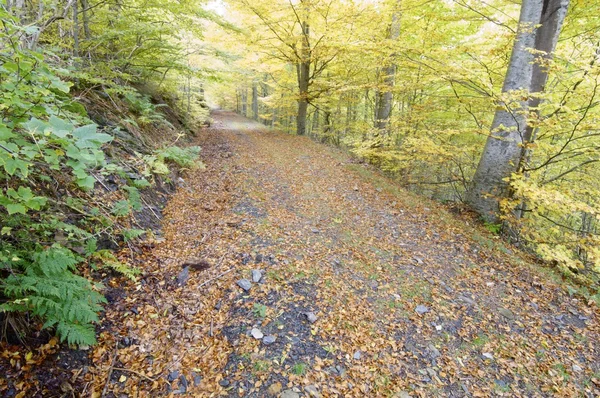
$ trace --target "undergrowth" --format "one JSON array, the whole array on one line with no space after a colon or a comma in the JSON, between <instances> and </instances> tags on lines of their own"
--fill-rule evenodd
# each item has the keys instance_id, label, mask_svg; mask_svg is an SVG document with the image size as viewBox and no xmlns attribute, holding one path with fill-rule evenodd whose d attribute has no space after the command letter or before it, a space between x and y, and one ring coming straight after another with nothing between
<instances>
[{"instance_id":1,"label":"undergrowth","mask_svg":"<svg viewBox=\"0 0 600 398\"><path fill-rule=\"evenodd\" d=\"M54 328L59 337L70 344L87 345L95 343L95 324L105 299L102 294L103 286L82 276L99 267L107 267L134 280L140 271L120 261L110 251L98 249L99 237L130 240L140 236L146 231L128 228L128 219L132 212L142 210L139 188L148 187L153 173L168 174L168 162L189 168L195 166L200 149L196 147L186 148L169 147L155 151L149 158L139 155L148 167L146 175L132 178L121 159L117 162L106 157L104 150L114 140L113 131L102 130L88 118L85 108L70 95L71 83L61 78L66 72L46 62L43 53L21 49L18 43L18 27L15 19L0 7L0 17L5 28L0 33L0 122L0 245L0 318L13 313L25 313L41 320L42 328ZM130 103L137 124L166 122L157 111L157 106L147 106L149 100L131 90L122 97ZM120 182L112 193L98 194L99 190L107 191L105 182L112 177ZM117 87L108 80L103 85Z\"/></svg>"}]
</instances>

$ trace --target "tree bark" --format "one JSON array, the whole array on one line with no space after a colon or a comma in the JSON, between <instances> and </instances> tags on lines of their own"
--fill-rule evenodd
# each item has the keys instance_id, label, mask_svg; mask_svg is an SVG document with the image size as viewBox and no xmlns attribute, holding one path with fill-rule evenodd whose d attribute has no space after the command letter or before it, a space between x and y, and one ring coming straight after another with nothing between
<instances>
[{"instance_id":1,"label":"tree bark","mask_svg":"<svg viewBox=\"0 0 600 398\"><path fill-rule=\"evenodd\" d=\"M252 87L252 107L253 119L257 121L258 121L259 114L258 109L258 89L257 82L253 80Z\"/></svg>"},{"instance_id":2,"label":"tree bark","mask_svg":"<svg viewBox=\"0 0 600 398\"><path fill-rule=\"evenodd\" d=\"M541 101L539 94L544 92L545 87L548 77L548 63L552 60L552 56L558 40L567 11L570 0L548 0L544 2L544 7L540 22L541 24L537 31L535 45L535 49L540 52L533 63L532 76L532 80L530 90L531 95L528 103L528 107L535 112L536 116L539 115L538 107ZM526 132L524 138L526 142L533 142L535 139L533 125L527 125ZM523 146L523 161L526 160L527 147Z\"/></svg>"},{"instance_id":3,"label":"tree bark","mask_svg":"<svg viewBox=\"0 0 600 398\"><path fill-rule=\"evenodd\" d=\"M264 80L262 83L261 81L262 93L261 95L263 99L264 98L268 96L268 87ZM261 118L261 122L265 125L269 125L269 121L266 117L266 116ZM263 103L263 108L265 111L265 113L268 113L268 106L265 106L267 105ZM266 81L266 76L265 79Z\"/></svg>"},{"instance_id":4,"label":"tree bark","mask_svg":"<svg viewBox=\"0 0 600 398\"><path fill-rule=\"evenodd\" d=\"M527 114L531 103L526 93L519 98L513 98L508 102L502 101L498 105L488 138L472 182L467 198L472 207L488 222L498 222L500 201L508 196L509 186L508 179L517 171L523 155L523 145L527 139ZM505 97L520 90L530 91L543 89L548 72L537 72L534 78L534 56L530 50L537 49L537 45L544 46L549 57L554 50L556 40L550 40L553 44L548 46L548 37L558 37L569 0L524 0L522 4L518 29L502 90ZM556 13L561 22L552 23L552 12ZM557 3L565 7L564 12L551 7ZM537 28L541 22L551 26ZM549 16L545 21L542 16Z\"/></svg>"},{"instance_id":5,"label":"tree bark","mask_svg":"<svg viewBox=\"0 0 600 398\"><path fill-rule=\"evenodd\" d=\"M79 7L79 1L75 0L72 5L72 11L73 33L73 57L79 57L79 10L78 5Z\"/></svg>"},{"instance_id":6,"label":"tree bark","mask_svg":"<svg viewBox=\"0 0 600 398\"><path fill-rule=\"evenodd\" d=\"M313 114L312 120L312 124L311 131L312 136L316 136L318 135L319 125L319 120L320 116L319 111L320 110L316 109Z\"/></svg>"},{"instance_id":7,"label":"tree bark","mask_svg":"<svg viewBox=\"0 0 600 398\"><path fill-rule=\"evenodd\" d=\"M87 41L88 40L92 37L91 36L89 25L89 14L88 7L89 9L88 0L81 0L82 13L83 25L84 37Z\"/></svg>"},{"instance_id":8,"label":"tree bark","mask_svg":"<svg viewBox=\"0 0 600 398\"><path fill-rule=\"evenodd\" d=\"M296 119L296 131L297 135L304 135L306 132L308 101L308 92L310 76L310 48L309 37L310 29L308 24L305 20L302 24L302 31L301 58L297 66L297 74L299 90L298 105L298 111Z\"/></svg>"},{"instance_id":9,"label":"tree bark","mask_svg":"<svg viewBox=\"0 0 600 398\"><path fill-rule=\"evenodd\" d=\"M385 63L388 64L381 69L383 88L378 89L376 96L377 96L377 106L375 118L375 127L382 131L386 131L388 128L390 118L393 104L393 92L392 92L395 82L396 66L393 59L395 54L393 52ZM400 11L395 11L392 16L392 21L389 28L388 37L389 41L394 41L399 37L400 29L400 17L399 12ZM398 10L400 9L400 0L398 0L396 6Z\"/></svg>"},{"instance_id":10,"label":"tree bark","mask_svg":"<svg viewBox=\"0 0 600 398\"><path fill-rule=\"evenodd\" d=\"M247 115L247 89L245 88L243 88L241 92L241 111L242 115L246 117Z\"/></svg>"}]
</instances>

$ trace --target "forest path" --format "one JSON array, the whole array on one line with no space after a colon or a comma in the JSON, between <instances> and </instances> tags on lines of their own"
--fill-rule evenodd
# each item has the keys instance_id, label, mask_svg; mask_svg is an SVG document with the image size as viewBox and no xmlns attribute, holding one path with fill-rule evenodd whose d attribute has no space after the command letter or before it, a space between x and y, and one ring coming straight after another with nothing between
<instances>
[{"instance_id":1,"label":"forest path","mask_svg":"<svg viewBox=\"0 0 600 398\"><path fill-rule=\"evenodd\" d=\"M600 372L598 309L569 296L548 276L520 261L497 241L464 224L437 205L399 189L365 165L351 161L343 152L297 137L266 130L258 124L229 112L215 112L215 125L198 136L207 170L190 172L166 208L163 224L164 238L154 242L140 256L144 275L136 285L110 287L106 331L92 354L97 388L103 387L113 358L114 364L107 390L116 396L146 392L150 394L186 393L192 396L330 396L349 397L394 396L598 396ZM212 264L209 270L181 273L181 264L190 257L202 258ZM252 280L252 269L263 275L247 292L237 285L240 279ZM115 334L120 342L115 350Z\"/></svg>"}]
</instances>

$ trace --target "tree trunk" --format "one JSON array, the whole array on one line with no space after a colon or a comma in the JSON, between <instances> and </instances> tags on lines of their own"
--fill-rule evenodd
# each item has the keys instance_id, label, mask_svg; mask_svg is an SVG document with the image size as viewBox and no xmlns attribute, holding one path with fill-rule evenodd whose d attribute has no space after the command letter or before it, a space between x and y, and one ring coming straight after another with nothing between
<instances>
[{"instance_id":1,"label":"tree trunk","mask_svg":"<svg viewBox=\"0 0 600 398\"><path fill-rule=\"evenodd\" d=\"M88 0L81 0L82 13L83 25L84 36L86 40L90 40L91 36L89 25L89 9Z\"/></svg>"},{"instance_id":2,"label":"tree trunk","mask_svg":"<svg viewBox=\"0 0 600 398\"><path fill-rule=\"evenodd\" d=\"M507 180L518 168L523 155L523 145L527 137L527 113L529 109L528 97L522 98L527 94L522 94L519 99L499 103L491 128L490 134L487 140L470 188L467 199L473 208L488 222L497 222L499 217L499 202L508 196L509 186ZM524 0L522 4L519 25L502 91L506 96L519 90L542 90L546 77L540 87L539 79L543 76L537 75L535 84L533 70L534 56L530 50L547 41L545 36L558 36L563 22L551 24L552 16L546 21L541 17L557 11L552 5L558 3L566 8L568 1L542 0ZM549 33L544 34L542 28L537 28L538 24L544 22L555 27L547 27ZM556 41L546 52L551 56ZM564 20L564 14L561 10L562 17L557 17Z\"/></svg>"},{"instance_id":3,"label":"tree trunk","mask_svg":"<svg viewBox=\"0 0 600 398\"><path fill-rule=\"evenodd\" d=\"M319 125L319 120L320 116L319 111L320 110L316 109L313 114L312 122L311 133L313 136L317 136L318 135Z\"/></svg>"},{"instance_id":4,"label":"tree trunk","mask_svg":"<svg viewBox=\"0 0 600 398\"><path fill-rule=\"evenodd\" d=\"M258 121L258 89L257 82L253 80L252 89L252 109L253 119L257 121Z\"/></svg>"},{"instance_id":5,"label":"tree trunk","mask_svg":"<svg viewBox=\"0 0 600 398\"><path fill-rule=\"evenodd\" d=\"M72 11L73 33L73 56L77 58L79 55L79 10L78 6L79 4L77 0L75 0L72 5Z\"/></svg>"},{"instance_id":6,"label":"tree trunk","mask_svg":"<svg viewBox=\"0 0 600 398\"><path fill-rule=\"evenodd\" d=\"M302 24L302 33L303 35L301 49L301 58L297 66L297 74L299 90L298 107L298 111L296 119L296 131L297 135L304 135L306 132L308 101L308 92L310 76L310 51L309 34L310 30L308 24L305 20Z\"/></svg>"},{"instance_id":7,"label":"tree trunk","mask_svg":"<svg viewBox=\"0 0 600 398\"><path fill-rule=\"evenodd\" d=\"M261 81L262 93L262 98L264 98L268 96L268 88L267 84L263 81L262 83ZM269 121L266 117L266 114L264 118L263 116L261 119L261 121L264 125L268 125ZM263 105L263 109L266 111L263 113L268 113L268 105L267 107L264 103Z\"/></svg>"},{"instance_id":8,"label":"tree trunk","mask_svg":"<svg viewBox=\"0 0 600 398\"><path fill-rule=\"evenodd\" d=\"M365 123L369 123L370 110L369 101L370 103L369 91L369 87L365 89L364 97L364 101L363 118Z\"/></svg>"},{"instance_id":9,"label":"tree trunk","mask_svg":"<svg viewBox=\"0 0 600 398\"><path fill-rule=\"evenodd\" d=\"M377 105L375 119L375 127L383 132L387 130L392 109L393 101L393 92L392 92L395 82L396 66L393 59L395 55L393 52L386 61L387 65L382 68L381 72L383 76L383 87L378 90L376 95L377 101ZM395 11L392 16L392 21L389 28L388 37L389 41L394 41L399 37L400 29L400 19L399 12ZM396 7L398 11L400 8L400 1L397 1Z\"/></svg>"},{"instance_id":10,"label":"tree trunk","mask_svg":"<svg viewBox=\"0 0 600 398\"><path fill-rule=\"evenodd\" d=\"M530 90L531 95L529 100L528 107L536 112L536 116L539 115L538 107L540 104L540 96L535 94L543 93L548 77L548 62L550 62L560 34L570 0L548 0L544 2L544 7L540 21L541 25L538 29L536 34L535 49L540 52L534 62L532 72L532 80ZM535 138L533 126L527 125L524 138L526 142L533 142ZM523 154L522 159L522 163L526 161L528 157L528 150L525 145L522 149Z\"/></svg>"},{"instance_id":11,"label":"tree trunk","mask_svg":"<svg viewBox=\"0 0 600 398\"><path fill-rule=\"evenodd\" d=\"M247 89L245 88L243 88L241 92L241 111L242 115L246 117L247 115Z\"/></svg>"},{"instance_id":12,"label":"tree trunk","mask_svg":"<svg viewBox=\"0 0 600 398\"><path fill-rule=\"evenodd\" d=\"M346 99L346 107L345 126L344 133L347 137L350 134L351 130L351 126L353 110L353 98L352 94L347 94Z\"/></svg>"}]
</instances>

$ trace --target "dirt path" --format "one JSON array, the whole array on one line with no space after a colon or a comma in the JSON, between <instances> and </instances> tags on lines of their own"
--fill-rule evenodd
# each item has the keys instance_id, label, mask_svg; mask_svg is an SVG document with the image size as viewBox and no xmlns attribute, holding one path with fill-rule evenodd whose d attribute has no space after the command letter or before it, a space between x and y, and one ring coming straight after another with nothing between
<instances>
[{"instance_id":1,"label":"dirt path","mask_svg":"<svg viewBox=\"0 0 600 398\"><path fill-rule=\"evenodd\" d=\"M436 205L395 188L393 184L340 152L302 138L261 130L260 126L228 112L215 113L216 124L199 138L207 170L191 172L165 211L164 234L140 259L145 274L137 285L110 287L111 303L101 344L93 351L94 365L86 377L94 381L97 392L106 387L107 396L185 393L191 396L337 396L341 397L410 396L600 396L600 371L598 309L567 295L546 274L528 267L494 239L471 228ZM182 287L181 263L190 257L204 258L213 266L205 271L189 270L189 278ZM236 282L243 278L252 281L252 270L260 270L263 277L246 292ZM104 384L114 357L110 382Z\"/></svg>"}]
</instances>

